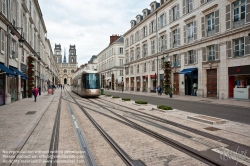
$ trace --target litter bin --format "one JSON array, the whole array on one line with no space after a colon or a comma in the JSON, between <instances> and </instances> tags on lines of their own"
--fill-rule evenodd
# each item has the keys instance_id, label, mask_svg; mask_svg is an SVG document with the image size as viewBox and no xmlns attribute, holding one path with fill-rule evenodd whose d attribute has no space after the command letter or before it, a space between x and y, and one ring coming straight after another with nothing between
<instances>
[{"instance_id":1,"label":"litter bin","mask_svg":"<svg viewBox=\"0 0 250 166\"><path fill-rule=\"evenodd\" d=\"M104 90L105 89L101 88L101 95L104 95Z\"/></svg>"}]
</instances>

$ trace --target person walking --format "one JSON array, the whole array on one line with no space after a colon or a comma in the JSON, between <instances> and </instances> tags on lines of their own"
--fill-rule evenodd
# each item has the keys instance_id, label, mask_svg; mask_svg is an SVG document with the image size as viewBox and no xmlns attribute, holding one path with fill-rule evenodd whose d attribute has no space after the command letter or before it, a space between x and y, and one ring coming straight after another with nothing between
<instances>
[{"instance_id":1,"label":"person walking","mask_svg":"<svg viewBox=\"0 0 250 166\"><path fill-rule=\"evenodd\" d=\"M162 87L158 86L157 91L158 91L158 95L161 95L161 88Z\"/></svg>"},{"instance_id":2,"label":"person walking","mask_svg":"<svg viewBox=\"0 0 250 166\"><path fill-rule=\"evenodd\" d=\"M122 88L122 93L124 90L124 82L122 80L121 84Z\"/></svg>"},{"instance_id":3,"label":"person walking","mask_svg":"<svg viewBox=\"0 0 250 166\"><path fill-rule=\"evenodd\" d=\"M34 96L34 100L36 103L36 99L38 94L38 90L35 86L33 90L32 91L32 92Z\"/></svg>"},{"instance_id":4,"label":"person walking","mask_svg":"<svg viewBox=\"0 0 250 166\"><path fill-rule=\"evenodd\" d=\"M193 83L193 96L196 96L197 94L197 83Z\"/></svg>"}]
</instances>

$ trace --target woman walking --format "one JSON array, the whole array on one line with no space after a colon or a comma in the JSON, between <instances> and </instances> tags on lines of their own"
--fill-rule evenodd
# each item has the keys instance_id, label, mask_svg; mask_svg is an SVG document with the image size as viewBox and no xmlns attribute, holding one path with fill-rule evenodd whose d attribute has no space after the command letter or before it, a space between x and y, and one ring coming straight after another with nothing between
<instances>
[{"instance_id":1,"label":"woman walking","mask_svg":"<svg viewBox=\"0 0 250 166\"><path fill-rule=\"evenodd\" d=\"M33 90L32 91L32 92L34 96L34 100L36 103L36 99L38 94L38 90L35 86Z\"/></svg>"}]
</instances>

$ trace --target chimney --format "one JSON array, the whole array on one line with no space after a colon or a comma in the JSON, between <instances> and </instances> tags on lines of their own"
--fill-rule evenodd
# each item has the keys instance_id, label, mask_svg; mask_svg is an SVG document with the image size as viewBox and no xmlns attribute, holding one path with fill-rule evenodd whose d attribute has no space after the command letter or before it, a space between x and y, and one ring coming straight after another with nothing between
<instances>
[{"instance_id":1,"label":"chimney","mask_svg":"<svg viewBox=\"0 0 250 166\"><path fill-rule=\"evenodd\" d=\"M110 45L118 39L120 38L120 36L115 34L116 35L112 34L114 35L110 36L110 44L108 45Z\"/></svg>"}]
</instances>

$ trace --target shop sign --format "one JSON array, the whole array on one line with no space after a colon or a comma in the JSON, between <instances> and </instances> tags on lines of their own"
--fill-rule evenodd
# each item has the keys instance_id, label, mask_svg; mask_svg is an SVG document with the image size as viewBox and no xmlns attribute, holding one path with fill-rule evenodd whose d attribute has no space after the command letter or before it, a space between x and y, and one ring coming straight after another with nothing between
<instances>
[{"instance_id":1,"label":"shop sign","mask_svg":"<svg viewBox=\"0 0 250 166\"><path fill-rule=\"evenodd\" d=\"M26 73L27 71L27 65L26 65L22 63L20 63L21 72Z\"/></svg>"},{"instance_id":2,"label":"shop sign","mask_svg":"<svg viewBox=\"0 0 250 166\"><path fill-rule=\"evenodd\" d=\"M246 65L244 66L229 67L228 69L228 75L245 75L250 74L250 65Z\"/></svg>"}]
</instances>

